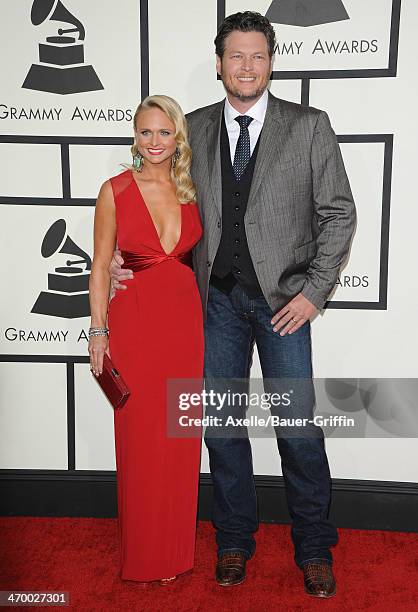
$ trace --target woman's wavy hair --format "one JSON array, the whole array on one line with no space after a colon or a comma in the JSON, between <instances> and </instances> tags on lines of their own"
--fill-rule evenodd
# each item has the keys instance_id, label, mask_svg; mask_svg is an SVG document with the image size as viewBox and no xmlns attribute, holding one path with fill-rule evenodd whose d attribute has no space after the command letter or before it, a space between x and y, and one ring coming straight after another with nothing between
<instances>
[{"instance_id":1,"label":"woman's wavy hair","mask_svg":"<svg viewBox=\"0 0 418 612\"><path fill-rule=\"evenodd\" d=\"M187 123L183 112L180 106L173 98L163 95L155 95L147 97L140 103L135 112L133 120L134 128L136 130L136 121L139 113L143 110L153 108L158 108L164 112L173 123L175 127L175 137L179 154L174 168L171 168L171 176L176 186L176 194L179 201L184 204L194 201L196 197L196 190L190 174L192 151L188 139L188 132ZM134 156L139 152L135 141L131 148L132 155Z\"/></svg>"}]
</instances>

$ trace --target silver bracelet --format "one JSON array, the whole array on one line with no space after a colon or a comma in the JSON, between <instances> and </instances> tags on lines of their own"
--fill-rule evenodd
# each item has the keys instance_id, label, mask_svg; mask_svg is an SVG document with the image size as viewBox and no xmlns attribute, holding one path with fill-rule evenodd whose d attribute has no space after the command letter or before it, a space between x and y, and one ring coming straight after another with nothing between
<instances>
[{"instance_id":1,"label":"silver bracelet","mask_svg":"<svg viewBox=\"0 0 418 612\"><path fill-rule=\"evenodd\" d=\"M109 329L108 328L94 327L90 327L89 330L88 334L89 338L93 336L107 336L109 331Z\"/></svg>"}]
</instances>

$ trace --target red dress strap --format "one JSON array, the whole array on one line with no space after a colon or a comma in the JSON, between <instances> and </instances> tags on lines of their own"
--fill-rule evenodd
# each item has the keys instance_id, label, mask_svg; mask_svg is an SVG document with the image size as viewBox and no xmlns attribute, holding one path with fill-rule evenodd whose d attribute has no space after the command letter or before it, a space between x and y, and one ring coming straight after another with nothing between
<instances>
[{"instance_id":1,"label":"red dress strap","mask_svg":"<svg viewBox=\"0 0 418 612\"><path fill-rule=\"evenodd\" d=\"M111 184L115 201L129 186L133 180L132 173L129 169L115 176L110 179Z\"/></svg>"}]
</instances>

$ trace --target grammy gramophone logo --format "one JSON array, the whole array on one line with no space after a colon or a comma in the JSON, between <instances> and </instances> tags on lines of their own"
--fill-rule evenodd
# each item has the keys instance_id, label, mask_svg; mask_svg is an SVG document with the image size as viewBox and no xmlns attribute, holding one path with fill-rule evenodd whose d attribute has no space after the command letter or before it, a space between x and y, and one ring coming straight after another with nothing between
<instances>
[{"instance_id":1,"label":"grammy gramophone logo","mask_svg":"<svg viewBox=\"0 0 418 612\"><path fill-rule=\"evenodd\" d=\"M349 19L349 16L343 4L342 0L273 0L265 16L273 23L305 27L336 22Z\"/></svg>"},{"instance_id":2,"label":"grammy gramophone logo","mask_svg":"<svg viewBox=\"0 0 418 612\"><path fill-rule=\"evenodd\" d=\"M48 290L40 293L31 311L33 313L41 314L71 319L89 316L90 312L88 291L91 266L91 259L88 254L79 247L68 235L66 231L66 223L64 219L59 219L53 223L46 233L41 246L41 253L44 258L48 258L55 254L69 255L73 259L65 259L65 265L56 267L53 272L48 273Z\"/></svg>"},{"instance_id":3,"label":"grammy gramophone logo","mask_svg":"<svg viewBox=\"0 0 418 612\"><path fill-rule=\"evenodd\" d=\"M68 94L100 90L104 88L92 65L84 64L84 49L85 29L82 23L64 7L60 0L34 0L31 12L32 25L37 26L47 21L56 21L72 26L65 28L59 27L56 35L48 36L45 42L39 43L39 63L32 65L22 86L23 88L59 94Z\"/></svg>"}]
</instances>

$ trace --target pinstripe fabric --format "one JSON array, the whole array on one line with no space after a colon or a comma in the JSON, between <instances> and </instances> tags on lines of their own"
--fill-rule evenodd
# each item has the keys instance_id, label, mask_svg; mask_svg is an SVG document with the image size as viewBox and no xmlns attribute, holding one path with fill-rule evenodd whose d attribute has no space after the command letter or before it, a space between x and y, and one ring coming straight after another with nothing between
<instances>
[{"instance_id":1,"label":"pinstripe fabric","mask_svg":"<svg viewBox=\"0 0 418 612\"><path fill-rule=\"evenodd\" d=\"M265 298L274 313L301 291L318 309L323 307L335 285L339 270L348 253L356 221L355 206L338 143L327 114L313 107L306 107L277 98L269 93L269 100L260 142L245 219L245 228L249 249L257 276ZM206 306L210 271L219 245L221 234L221 208L222 194L219 140L223 101L187 114L189 135L193 153L192 174L197 190L197 199L204 228L203 238L194 250L194 267L204 307Z\"/></svg>"}]
</instances>

